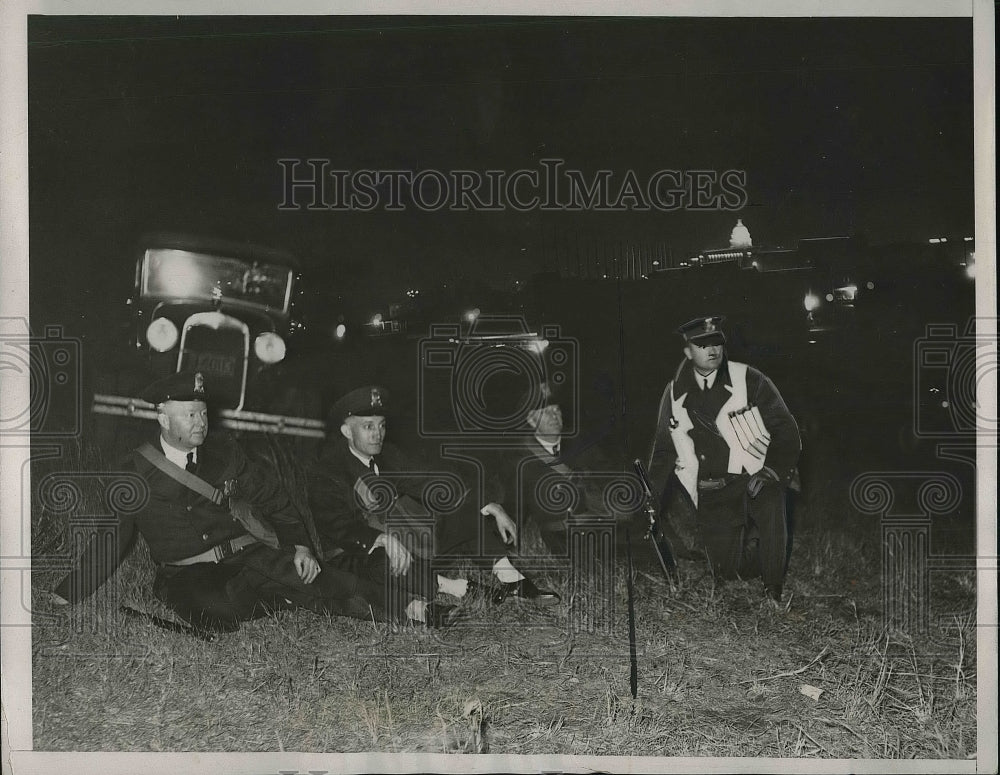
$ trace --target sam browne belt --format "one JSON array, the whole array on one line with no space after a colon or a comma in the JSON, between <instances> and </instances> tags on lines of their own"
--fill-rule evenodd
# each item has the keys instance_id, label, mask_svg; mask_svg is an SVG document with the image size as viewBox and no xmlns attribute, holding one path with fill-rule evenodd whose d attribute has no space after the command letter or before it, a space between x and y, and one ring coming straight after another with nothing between
<instances>
[{"instance_id":1,"label":"sam browne belt","mask_svg":"<svg viewBox=\"0 0 1000 775\"><path fill-rule=\"evenodd\" d=\"M713 491L722 489L734 481L739 478L740 474L731 474L722 477L711 479L702 479L698 481L697 486L699 491Z\"/></svg>"},{"instance_id":2,"label":"sam browne belt","mask_svg":"<svg viewBox=\"0 0 1000 775\"><path fill-rule=\"evenodd\" d=\"M183 559L168 562L164 564L175 566L185 566L200 563L217 563L242 551L247 547L258 542L254 536L247 534L226 541L202 553Z\"/></svg>"}]
</instances>

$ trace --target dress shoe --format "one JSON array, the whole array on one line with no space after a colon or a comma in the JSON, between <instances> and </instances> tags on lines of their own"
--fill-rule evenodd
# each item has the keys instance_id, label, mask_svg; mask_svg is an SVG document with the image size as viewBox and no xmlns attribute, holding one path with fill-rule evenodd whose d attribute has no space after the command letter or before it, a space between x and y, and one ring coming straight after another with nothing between
<instances>
[{"instance_id":1,"label":"dress shoe","mask_svg":"<svg viewBox=\"0 0 1000 775\"><path fill-rule=\"evenodd\" d=\"M437 629L443 629L451 626L458 620L460 608L457 606L435 602L429 602L425 609L425 622L419 623L428 628Z\"/></svg>"},{"instance_id":2,"label":"dress shoe","mask_svg":"<svg viewBox=\"0 0 1000 775\"><path fill-rule=\"evenodd\" d=\"M492 599L493 604L501 604L509 597L531 600L541 603L551 604L558 603L561 598L555 591L547 590L540 590L529 578L523 578L515 582L503 583L494 588Z\"/></svg>"}]
</instances>

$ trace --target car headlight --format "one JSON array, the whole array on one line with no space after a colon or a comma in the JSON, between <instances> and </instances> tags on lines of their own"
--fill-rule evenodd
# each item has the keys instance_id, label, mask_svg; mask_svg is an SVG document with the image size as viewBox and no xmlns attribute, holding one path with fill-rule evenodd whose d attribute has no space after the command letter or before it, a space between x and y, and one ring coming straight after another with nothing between
<instances>
[{"instance_id":1,"label":"car headlight","mask_svg":"<svg viewBox=\"0 0 1000 775\"><path fill-rule=\"evenodd\" d=\"M810 292L806 294L803 304L807 312L812 312L820 306L820 300L818 296Z\"/></svg>"},{"instance_id":2,"label":"car headlight","mask_svg":"<svg viewBox=\"0 0 1000 775\"><path fill-rule=\"evenodd\" d=\"M549 343L548 339L533 339L528 342L527 347L530 351L538 355L542 355L548 347Z\"/></svg>"},{"instance_id":3,"label":"car headlight","mask_svg":"<svg viewBox=\"0 0 1000 775\"><path fill-rule=\"evenodd\" d=\"M164 317L160 317L153 320L146 329L146 337L150 347L158 352L166 352L175 346L178 340L179 334L177 327L172 321Z\"/></svg>"},{"instance_id":4,"label":"car headlight","mask_svg":"<svg viewBox=\"0 0 1000 775\"><path fill-rule=\"evenodd\" d=\"M277 363L284 358L286 350L286 346L281 337L272 332L267 332L258 336L254 343L254 351L258 359L264 363L269 364Z\"/></svg>"}]
</instances>

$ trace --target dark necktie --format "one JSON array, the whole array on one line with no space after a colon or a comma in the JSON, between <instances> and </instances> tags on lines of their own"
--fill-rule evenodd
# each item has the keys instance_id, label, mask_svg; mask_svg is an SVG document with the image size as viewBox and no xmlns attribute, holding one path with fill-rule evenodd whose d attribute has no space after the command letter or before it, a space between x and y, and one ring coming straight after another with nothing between
<instances>
[{"instance_id":1,"label":"dark necktie","mask_svg":"<svg viewBox=\"0 0 1000 775\"><path fill-rule=\"evenodd\" d=\"M702 390L703 392L707 392L709 390L709 386L708 377L703 377Z\"/></svg>"},{"instance_id":2,"label":"dark necktie","mask_svg":"<svg viewBox=\"0 0 1000 775\"><path fill-rule=\"evenodd\" d=\"M369 460L368 466L371 473L378 476L378 471L375 459L373 455Z\"/></svg>"},{"instance_id":3,"label":"dark necktie","mask_svg":"<svg viewBox=\"0 0 1000 775\"><path fill-rule=\"evenodd\" d=\"M192 451L187 454L187 462L185 467L188 472L193 473L196 471L197 466L194 459L194 451Z\"/></svg>"},{"instance_id":4,"label":"dark necktie","mask_svg":"<svg viewBox=\"0 0 1000 775\"><path fill-rule=\"evenodd\" d=\"M557 443L553 448L553 455L558 458L560 455L560 445Z\"/></svg>"}]
</instances>

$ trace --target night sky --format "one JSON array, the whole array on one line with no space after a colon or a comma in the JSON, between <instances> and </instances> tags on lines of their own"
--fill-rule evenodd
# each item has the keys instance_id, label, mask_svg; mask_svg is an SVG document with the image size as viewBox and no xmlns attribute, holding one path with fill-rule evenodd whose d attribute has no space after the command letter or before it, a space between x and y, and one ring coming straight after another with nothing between
<instances>
[{"instance_id":1,"label":"night sky","mask_svg":"<svg viewBox=\"0 0 1000 775\"><path fill-rule=\"evenodd\" d=\"M29 122L32 315L72 315L98 300L128 294L136 241L144 231L173 230L268 245L294 251L321 284L383 298L448 277L476 277L500 285L552 266L579 246L658 243L680 252L724 245L737 216L742 217L759 245L793 244L801 237L863 233L873 242L973 233L973 84L971 19L681 19L365 17L33 17L29 18ZM558 212L385 212L281 212L282 174L278 158L325 158L338 169L537 170L542 159L557 158L588 175L608 168L619 182L629 169L641 179L660 169L746 170L748 199L742 211ZM35 279L46 273L45 294Z\"/></svg>"}]
</instances>

